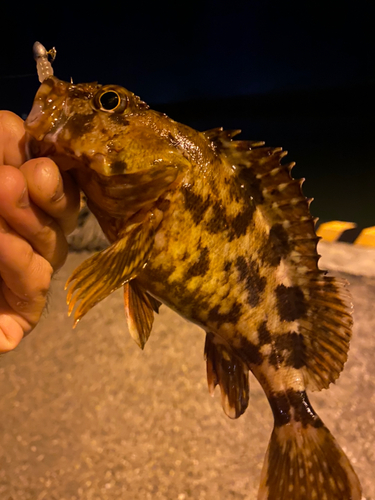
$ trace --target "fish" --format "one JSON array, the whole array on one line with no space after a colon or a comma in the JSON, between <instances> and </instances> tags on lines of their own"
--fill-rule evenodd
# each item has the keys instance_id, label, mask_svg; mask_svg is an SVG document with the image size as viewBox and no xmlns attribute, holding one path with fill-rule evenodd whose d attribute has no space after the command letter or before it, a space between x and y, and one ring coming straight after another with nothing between
<instances>
[{"instance_id":1,"label":"fish","mask_svg":"<svg viewBox=\"0 0 375 500\"><path fill-rule=\"evenodd\" d=\"M60 80L49 72L38 90L30 113L25 122L29 157L49 156L64 170L69 171L86 197L88 206L97 219L111 245L87 259L73 272L67 283L67 303L76 325L95 304L123 286L125 315L130 334L143 350L150 335L155 315L163 304L203 329L206 334L204 352L206 361L208 386L211 394L219 385L223 410L231 418L239 418L249 404L249 371L257 378L267 397L274 417L274 425L260 477L258 500L361 500L361 488L357 475L345 454L309 402L307 391L325 389L338 378L347 359L353 323L351 298L347 283L320 270L314 221L301 187L303 180L293 179L291 173L294 163L284 163L285 151L267 146L262 142L234 139L240 131L217 128L201 132L173 120L163 113L153 110L135 94L119 85L75 84Z\"/></svg>"}]
</instances>

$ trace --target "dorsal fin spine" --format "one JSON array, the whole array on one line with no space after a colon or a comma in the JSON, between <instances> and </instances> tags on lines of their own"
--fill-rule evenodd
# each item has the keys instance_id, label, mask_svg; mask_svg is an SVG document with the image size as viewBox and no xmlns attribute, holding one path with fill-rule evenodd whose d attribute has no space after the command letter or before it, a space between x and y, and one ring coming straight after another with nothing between
<instances>
[{"instance_id":1,"label":"dorsal fin spine","mask_svg":"<svg viewBox=\"0 0 375 500\"><path fill-rule=\"evenodd\" d=\"M339 376L347 357L352 324L349 296L343 284L339 281L328 277L326 272L319 269L318 264L320 257L317 252L318 238L315 231L316 220L310 215L309 208L313 199L305 197L301 189L304 179L293 179L290 172L296 163L281 164L281 160L288 154L280 148L254 147L253 143L228 139L229 135L222 131L207 133L218 151L226 156L229 165L235 166L242 183L247 182L248 192L256 194L258 201L258 208L270 232L274 228L281 225L285 230L289 247L288 254L282 258L288 268L289 276L294 286L299 287L307 301L309 314L305 320L298 319L299 331L304 336L306 365L301 368L306 386L314 390L325 388ZM251 172L246 176L246 169Z\"/></svg>"}]
</instances>

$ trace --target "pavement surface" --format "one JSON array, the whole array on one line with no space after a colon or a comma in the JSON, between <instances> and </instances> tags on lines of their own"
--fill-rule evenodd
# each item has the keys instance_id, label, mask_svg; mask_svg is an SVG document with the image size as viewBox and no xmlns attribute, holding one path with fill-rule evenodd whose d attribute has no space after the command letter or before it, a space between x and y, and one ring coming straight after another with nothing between
<instances>
[{"instance_id":1,"label":"pavement surface","mask_svg":"<svg viewBox=\"0 0 375 500\"><path fill-rule=\"evenodd\" d=\"M263 392L251 375L251 397L248 411L237 420L229 420L222 411L218 391L213 399L208 395L203 355L204 339L203 331L163 307L143 353L128 334L124 317L121 291L117 291L90 311L74 331L65 306L64 283L73 270L89 253L70 253L67 263L54 279L47 313L33 333L14 351L0 357L0 500L222 500L255 500L263 460L272 426L271 412ZM362 482L364 499L375 500L375 383L374 370L375 348L375 250L360 257L351 255L352 246L336 243L321 248L325 268L342 269L343 255L349 252L349 262L358 261L367 272L351 270L341 275L350 280L355 308L355 324L349 359L338 382L328 390L309 395L314 407L346 452Z\"/></svg>"}]
</instances>

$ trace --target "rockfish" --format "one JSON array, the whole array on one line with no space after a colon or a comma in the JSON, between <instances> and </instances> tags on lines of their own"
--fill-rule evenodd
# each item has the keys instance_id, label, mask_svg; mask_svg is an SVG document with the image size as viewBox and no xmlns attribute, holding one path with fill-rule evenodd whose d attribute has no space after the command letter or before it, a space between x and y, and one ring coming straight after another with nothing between
<instances>
[{"instance_id":1,"label":"rockfish","mask_svg":"<svg viewBox=\"0 0 375 500\"><path fill-rule=\"evenodd\" d=\"M219 384L223 409L230 418L237 418L245 411L249 400L249 369L256 376L268 398L274 417L274 426L263 467L258 499L275 500L361 500L360 483L346 456L310 404L305 391L326 388L337 379L347 359L352 326L351 301L344 282L329 276L318 267L317 238L307 199L302 195L301 182L290 177L293 164L280 163L286 153L279 148L265 147L263 143L232 139L239 130L225 131L221 128L199 132L152 109L138 97L121 86L67 83L47 74L36 95L32 109L25 123L30 157L49 155L63 169L69 170L86 197L88 205L111 244L82 263L69 279L68 304L76 323L98 302L120 287L124 287L125 313L130 333L142 349L150 334L154 315L161 302L206 331L205 349L208 383L211 393Z\"/></svg>"}]
</instances>

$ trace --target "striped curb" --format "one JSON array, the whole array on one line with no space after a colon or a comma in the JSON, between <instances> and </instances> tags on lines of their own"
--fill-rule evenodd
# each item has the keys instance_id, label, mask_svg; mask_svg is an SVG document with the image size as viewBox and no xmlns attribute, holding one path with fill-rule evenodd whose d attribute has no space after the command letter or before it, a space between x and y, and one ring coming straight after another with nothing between
<instances>
[{"instance_id":1,"label":"striped curb","mask_svg":"<svg viewBox=\"0 0 375 500\"><path fill-rule=\"evenodd\" d=\"M364 246L375 247L375 226L364 228L357 227L357 223L341 221L330 221L319 224L316 231L317 235L322 238L323 241L332 242L344 242Z\"/></svg>"}]
</instances>

